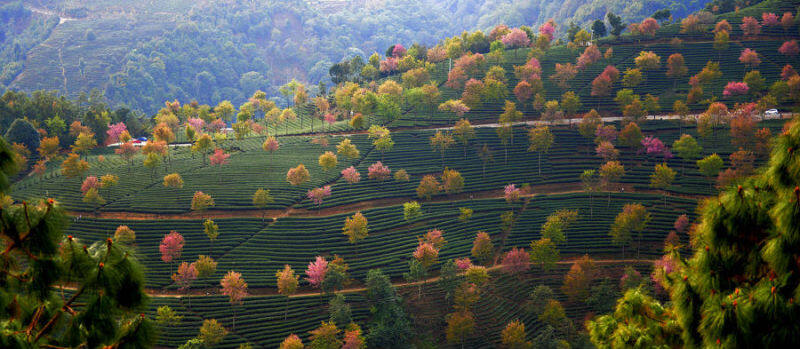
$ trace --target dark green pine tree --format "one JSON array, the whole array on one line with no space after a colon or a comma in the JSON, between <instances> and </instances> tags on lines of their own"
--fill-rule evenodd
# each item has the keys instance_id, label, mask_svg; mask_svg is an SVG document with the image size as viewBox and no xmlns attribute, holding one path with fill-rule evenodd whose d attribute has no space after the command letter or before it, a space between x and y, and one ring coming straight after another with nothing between
<instances>
[{"instance_id":1,"label":"dark green pine tree","mask_svg":"<svg viewBox=\"0 0 800 349\"><path fill-rule=\"evenodd\" d=\"M133 348L152 347L155 339L154 325L143 315L148 297L144 291L144 278L141 265L122 244L114 244L111 239L87 246L70 236L66 238L63 234L68 219L55 200L47 199L35 204L24 203L0 207L0 236L4 246L0 258L0 348L60 348L75 347L96 348L106 346L121 348ZM7 143L0 137L0 195L8 189L8 179L13 173L13 159ZM62 288L67 283L75 288Z\"/></svg>"},{"instance_id":2,"label":"dark green pine tree","mask_svg":"<svg viewBox=\"0 0 800 349\"><path fill-rule=\"evenodd\" d=\"M401 301L389 278L378 269L368 270L366 281L367 291L367 298L371 307L371 317L366 338L368 348L408 348L412 335L409 321L401 305Z\"/></svg>"},{"instance_id":3,"label":"dark green pine tree","mask_svg":"<svg viewBox=\"0 0 800 349\"><path fill-rule=\"evenodd\" d=\"M796 119L790 128L776 139L769 164L762 175L750 178L724 191L719 197L704 204L702 208L702 216L691 241L693 256L688 260L682 260L676 249L670 253L677 267L667 276L666 285L670 292L677 319L683 329L683 340L686 347L716 347L737 348L754 347L785 348L800 347L800 247L800 123Z\"/></svg>"}]
</instances>

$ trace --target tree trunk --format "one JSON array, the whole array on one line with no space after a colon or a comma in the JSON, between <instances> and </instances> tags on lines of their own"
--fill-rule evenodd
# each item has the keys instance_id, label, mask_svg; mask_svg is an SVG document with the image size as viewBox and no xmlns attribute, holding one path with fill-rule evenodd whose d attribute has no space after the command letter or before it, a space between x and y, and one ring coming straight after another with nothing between
<instances>
[{"instance_id":1,"label":"tree trunk","mask_svg":"<svg viewBox=\"0 0 800 349\"><path fill-rule=\"evenodd\" d=\"M540 178L541 176L541 152L539 152L538 161L538 174Z\"/></svg>"},{"instance_id":2,"label":"tree trunk","mask_svg":"<svg viewBox=\"0 0 800 349\"><path fill-rule=\"evenodd\" d=\"M290 299L288 295L287 296L285 305L284 320L285 322L287 317L288 311L289 299Z\"/></svg>"},{"instance_id":3,"label":"tree trunk","mask_svg":"<svg viewBox=\"0 0 800 349\"><path fill-rule=\"evenodd\" d=\"M640 251L641 245L642 233L640 232L638 233L637 252L637 260L641 259L640 258Z\"/></svg>"}]
</instances>

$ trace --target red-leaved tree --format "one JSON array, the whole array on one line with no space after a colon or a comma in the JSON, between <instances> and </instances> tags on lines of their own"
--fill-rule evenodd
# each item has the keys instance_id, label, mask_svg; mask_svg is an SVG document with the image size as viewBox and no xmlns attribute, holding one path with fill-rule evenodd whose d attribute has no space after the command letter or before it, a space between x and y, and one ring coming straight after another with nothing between
<instances>
[{"instance_id":1,"label":"red-leaved tree","mask_svg":"<svg viewBox=\"0 0 800 349\"><path fill-rule=\"evenodd\" d=\"M119 149L115 149L115 153L121 156L124 160L128 161L130 165L134 156L135 156L138 151L138 147L134 146L132 141L128 141L120 145Z\"/></svg>"},{"instance_id":2,"label":"red-leaved tree","mask_svg":"<svg viewBox=\"0 0 800 349\"><path fill-rule=\"evenodd\" d=\"M794 23L794 15L790 12L785 12L781 18L781 25L784 29L787 32Z\"/></svg>"},{"instance_id":3,"label":"red-leaved tree","mask_svg":"<svg viewBox=\"0 0 800 349\"><path fill-rule=\"evenodd\" d=\"M221 290L222 294L227 295L231 304L234 312L232 327L235 329L236 312L236 308L233 306L242 303L243 298L247 296L247 284L240 273L232 271L229 271L220 281Z\"/></svg>"},{"instance_id":4,"label":"red-leaved tree","mask_svg":"<svg viewBox=\"0 0 800 349\"><path fill-rule=\"evenodd\" d=\"M781 79L785 81L787 81L793 77L798 75L797 71L792 67L792 65L787 64L782 68Z\"/></svg>"},{"instance_id":5,"label":"red-leaved tree","mask_svg":"<svg viewBox=\"0 0 800 349\"><path fill-rule=\"evenodd\" d=\"M172 263L176 259L180 257L184 246L184 240L183 236L179 233L175 231L172 231L163 237L159 247L160 252L162 261L166 263Z\"/></svg>"},{"instance_id":6,"label":"red-leaved tree","mask_svg":"<svg viewBox=\"0 0 800 349\"><path fill-rule=\"evenodd\" d=\"M679 216L674 223L674 228L676 232L681 233L685 232L689 225L689 220L688 215L684 214L680 216Z\"/></svg>"},{"instance_id":7,"label":"red-leaved tree","mask_svg":"<svg viewBox=\"0 0 800 349\"><path fill-rule=\"evenodd\" d=\"M596 137L595 142L599 143L604 142L614 142L618 136L618 131L614 125L604 125L600 124L595 131L595 135Z\"/></svg>"},{"instance_id":8,"label":"red-leaved tree","mask_svg":"<svg viewBox=\"0 0 800 349\"><path fill-rule=\"evenodd\" d=\"M209 156L211 166L220 166L228 164L228 159L231 155L226 153L221 149L217 148L212 155Z\"/></svg>"},{"instance_id":9,"label":"red-leaved tree","mask_svg":"<svg viewBox=\"0 0 800 349\"><path fill-rule=\"evenodd\" d=\"M613 84L611 79L608 75L600 73L592 82L591 96L608 96L612 90Z\"/></svg>"},{"instance_id":10,"label":"red-leaved tree","mask_svg":"<svg viewBox=\"0 0 800 349\"><path fill-rule=\"evenodd\" d=\"M171 279L179 286L179 290L186 290L194 280L198 278L198 273L195 267L195 263L182 262L178 268L177 273L172 274Z\"/></svg>"},{"instance_id":11,"label":"red-leaved tree","mask_svg":"<svg viewBox=\"0 0 800 349\"><path fill-rule=\"evenodd\" d=\"M779 50L780 53L791 57L797 56L800 52L800 48L798 45L798 41L796 40L791 40L783 43Z\"/></svg>"},{"instance_id":12,"label":"red-leaved tree","mask_svg":"<svg viewBox=\"0 0 800 349\"><path fill-rule=\"evenodd\" d=\"M745 16L747 17L742 18L742 23L740 26L745 36L755 36L761 33L761 26L758 21L758 20L750 16Z\"/></svg>"},{"instance_id":13,"label":"red-leaved tree","mask_svg":"<svg viewBox=\"0 0 800 349\"><path fill-rule=\"evenodd\" d=\"M738 60L747 67L752 68L757 66L762 62L758 56L757 52L746 47L742 52Z\"/></svg>"},{"instance_id":14,"label":"red-leaved tree","mask_svg":"<svg viewBox=\"0 0 800 349\"><path fill-rule=\"evenodd\" d=\"M570 63L563 64L559 63L556 63L555 68L555 73L549 77L554 81L560 88L565 89L569 88L569 81L573 79L577 75L578 71L577 67Z\"/></svg>"},{"instance_id":15,"label":"red-leaved tree","mask_svg":"<svg viewBox=\"0 0 800 349\"><path fill-rule=\"evenodd\" d=\"M463 69L456 67L451 70L448 74L448 78L445 84L447 87L458 90L463 88L465 83L469 79L466 73Z\"/></svg>"},{"instance_id":16,"label":"red-leaved tree","mask_svg":"<svg viewBox=\"0 0 800 349\"><path fill-rule=\"evenodd\" d=\"M581 55L577 58L576 65L578 70L583 70L590 65L598 61L602 57L601 53L596 45L592 45L587 47Z\"/></svg>"},{"instance_id":17,"label":"red-leaved tree","mask_svg":"<svg viewBox=\"0 0 800 349\"><path fill-rule=\"evenodd\" d=\"M727 97L743 95L747 94L749 91L749 87L747 83L743 82L729 82L725 87L723 93L724 96Z\"/></svg>"},{"instance_id":18,"label":"red-leaved tree","mask_svg":"<svg viewBox=\"0 0 800 349\"><path fill-rule=\"evenodd\" d=\"M533 94L533 90L531 84L524 80L521 80L516 86L513 91L518 100L523 105L531 98Z\"/></svg>"},{"instance_id":19,"label":"red-leaved tree","mask_svg":"<svg viewBox=\"0 0 800 349\"><path fill-rule=\"evenodd\" d=\"M765 26L776 26L780 24L779 21L778 16L774 13L770 13L764 12L766 13L762 13L762 24Z\"/></svg>"},{"instance_id":20,"label":"red-leaved tree","mask_svg":"<svg viewBox=\"0 0 800 349\"><path fill-rule=\"evenodd\" d=\"M262 145L262 149L272 154L274 154L274 152L278 150L280 145L278 141L275 137L269 136Z\"/></svg>"},{"instance_id":21,"label":"red-leaved tree","mask_svg":"<svg viewBox=\"0 0 800 349\"><path fill-rule=\"evenodd\" d=\"M379 63L379 68L382 73L389 73L397 71L398 69L399 60L397 58L393 57L387 57L387 58Z\"/></svg>"},{"instance_id":22,"label":"red-leaved tree","mask_svg":"<svg viewBox=\"0 0 800 349\"><path fill-rule=\"evenodd\" d=\"M656 32L660 27L660 26L655 18L649 17L642 21L638 28L642 35L653 37L655 36Z\"/></svg>"}]
</instances>

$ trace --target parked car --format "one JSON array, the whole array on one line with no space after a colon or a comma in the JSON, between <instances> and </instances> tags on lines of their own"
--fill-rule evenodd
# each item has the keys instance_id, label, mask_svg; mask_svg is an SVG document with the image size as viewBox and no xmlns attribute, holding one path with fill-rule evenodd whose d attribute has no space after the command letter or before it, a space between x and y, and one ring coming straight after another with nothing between
<instances>
[{"instance_id":1,"label":"parked car","mask_svg":"<svg viewBox=\"0 0 800 349\"><path fill-rule=\"evenodd\" d=\"M777 109L770 109L764 112L764 119L779 119L782 117L781 116Z\"/></svg>"}]
</instances>

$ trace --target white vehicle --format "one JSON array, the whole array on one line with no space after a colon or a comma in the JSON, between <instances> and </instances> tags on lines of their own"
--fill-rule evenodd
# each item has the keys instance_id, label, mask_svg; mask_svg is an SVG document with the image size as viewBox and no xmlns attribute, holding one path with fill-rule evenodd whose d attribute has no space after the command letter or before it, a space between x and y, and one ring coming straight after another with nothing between
<instances>
[{"instance_id":1,"label":"white vehicle","mask_svg":"<svg viewBox=\"0 0 800 349\"><path fill-rule=\"evenodd\" d=\"M770 109L764 112L764 119L779 119L782 117L781 116L777 109Z\"/></svg>"}]
</instances>

